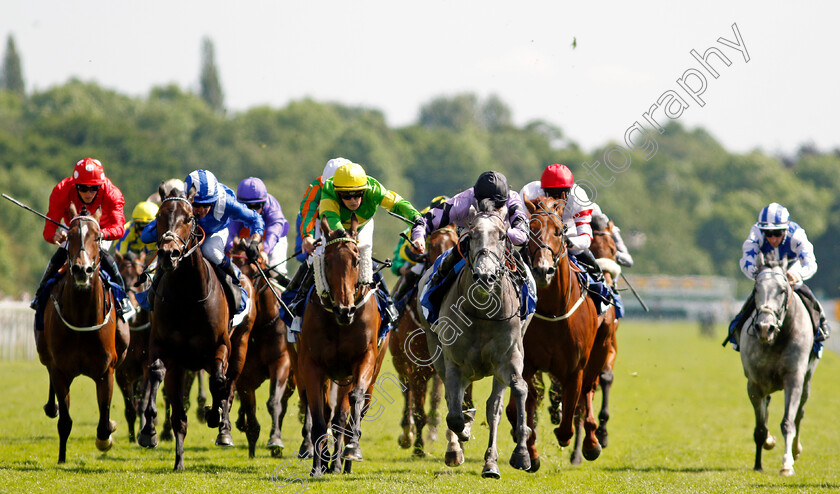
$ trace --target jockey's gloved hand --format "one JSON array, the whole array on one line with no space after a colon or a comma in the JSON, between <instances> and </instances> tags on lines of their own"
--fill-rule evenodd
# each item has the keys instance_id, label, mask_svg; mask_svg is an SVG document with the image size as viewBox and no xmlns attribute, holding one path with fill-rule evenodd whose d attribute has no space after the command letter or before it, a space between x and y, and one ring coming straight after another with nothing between
<instances>
[{"instance_id":1,"label":"jockey's gloved hand","mask_svg":"<svg viewBox=\"0 0 840 494\"><path fill-rule=\"evenodd\" d=\"M245 247L245 253L250 262L257 262L260 257L259 244L256 242L251 242L253 241L247 242L243 241L245 244L244 249Z\"/></svg>"}]
</instances>

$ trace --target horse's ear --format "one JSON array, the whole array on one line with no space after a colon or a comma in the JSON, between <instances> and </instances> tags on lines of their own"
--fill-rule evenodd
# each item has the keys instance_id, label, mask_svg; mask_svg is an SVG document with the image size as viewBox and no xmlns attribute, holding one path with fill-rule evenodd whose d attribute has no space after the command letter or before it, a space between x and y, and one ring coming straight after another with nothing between
<instances>
[{"instance_id":1,"label":"horse's ear","mask_svg":"<svg viewBox=\"0 0 840 494\"><path fill-rule=\"evenodd\" d=\"M78 211L74 203L70 202L68 209L68 210L70 214L71 218L76 218L74 217L78 216Z\"/></svg>"},{"instance_id":2,"label":"horse's ear","mask_svg":"<svg viewBox=\"0 0 840 494\"><path fill-rule=\"evenodd\" d=\"M101 206L98 208L97 208L93 215L93 217L98 223L102 215L102 210Z\"/></svg>"},{"instance_id":3,"label":"horse's ear","mask_svg":"<svg viewBox=\"0 0 840 494\"><path fill-rule=\"evenodd\" d=\"M471 223L477 213L476 208L472 205L470 205L468 212L468 223Z\"/></svg>"},{"instance_id":4,"label":"horse's ear","mask_svg":"<svg viewBox=\"0 0 840 494\"><path fill-rule=\"evenodd\" d=\"M322 233L325 238L328 237L331 232L327 218L323 215L321 218L321 229Z\"/></svg>"},{"instance_id":5,"label":"horse's ear","mask_svg":"<svg viewBox=\"0 0 840 494\"><path fill-rule=\"evenodd\" d=\"M193 199L197 192L197 188L193 185L187 192L187 199L191 204ZM179 192L177 188L173 188L169 193L169 197L173 197L177 196Z\"/></svg>"},{"instance_id":6,"label":"horse's ear","mask_svg":"<svg viewBox=\"0 0 840 494\"><path fill-rule=\"evenodd\" d=\"M352 214L351 212L351 222L350 229L348 233L351 238L355 238L357 236L358 230L358 219L354 211Z\"/></svg>"},{"instance_id":7,"label":"horse's ear","mask_svg":"<svg viewBox=\"0 0 840 494\"><path fill-rule=\"evenodd\" d=\"M536 207L532 201L526 198L523 199L523 200L526 207L529 213L529 214L533 214L536 210Z\"/></svg>"},{"instance_id":8,"label":"horse's ear","mask_svg":"<svg viewBox=\"0 0 840 494\"><path fill-rule=\"evenodd\" d=\"M146 256L147 252L145 250L141 250L137 257L137 259L141 264L145 264Z\"/></svg>"},{"instance_id":9,"label":"horse's ear","mask_svg":"<svg viewBox=\"0 0 840 494\"><path fill-rule=\"evenodd\" d=\"M760 271L762 267L764 267L765 263L765 259L764 255L762 251L759 251L756 257L756 272Z\"/></svg>"},{"instance_id":10,"label":"horse's ear","mask_svg":"<svg viewBox=\"0 0 840 494\"><path fill-rule=\"evenodd\" d=\"M122 255L119 251L115 250L114 255L115 261L116 259L117 264L121 264L122 263L124 259Z\"/></svg>"},{"instance_id":11,"label":"horse's ear","mask_svg":"<svg viewBox=\"0 0 840 494\"><path fill-rule=\"evenodd\" d=\"M167 192L164 186L165 185L165 181L161 181L161 182L158 189L158 194L160 198L161 201L165 198L167 197Z\"/></svg>"},{"instance_id":12,"label":"horse's ear","mask_svg":"<svg viewBox=\"0 0 840 494\"><path fill-rule=\"evenodd\" d=\"M784 272L788 272L787 271L789 264L789 259L786 257L784 257L781 261L781 267Z\"/></svg>"}]
</instances>

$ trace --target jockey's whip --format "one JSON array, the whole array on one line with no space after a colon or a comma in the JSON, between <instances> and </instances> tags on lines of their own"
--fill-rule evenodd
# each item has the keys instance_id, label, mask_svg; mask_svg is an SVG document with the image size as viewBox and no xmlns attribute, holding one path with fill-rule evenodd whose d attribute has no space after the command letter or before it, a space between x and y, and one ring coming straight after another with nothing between
<instances>
[{"instance_id":1,"label":"jockey's whip","mask_svg":"<svg viewBox=\"0 0 840 494\"><path fill-rule=\"evenodd\" d=\"M281 304L288 314L292 314L292 312L287 305L283 302L281 298L277 293L263 270L256 261L250 261L256 268L279 303Z\"/></svg>"},{"instance_id":2,"label":"jockey's whip","mask_svg":"<svg viewBox=\"0 0 840 494\"><path fill-rule=\"evenodd\" d=\"M65 230L69 230L68 227L50 218L36 210L22 203L8 195L3 192L2 196L22 208L35 214Z\"/></svg>"},{"instance_id":3,"label":"jockey's whip","mask_svg":"<svg viewBox=\"0 0 840 494\"><path fill-rule=\"evenodd\" d=\"M648 307L636 291L629 282L625 276L624 273L621 273L621 277L627 285L631 291L640 303L646 312L650 312L650 311Z\"/></svg>"},{"instance_id":4,"label":"jockey's whip","mask_svg":"<svg viewBox=\"0 0 840 494\"><path fill-rule=\"evenodd\" d=\"M279 266L285 263L303 253L303 249L298 249L289 257L271 266L267 267L267 271L273 271ZM320 239L314 243L314 246L319 246L322 242Z\"/></svg>"},{"instance_id":5,"label":"jockey's whip","mask_svg":"<svg viewBox=\"0 0 840 494\"><path fill-rule=\"evenodd\" d=\"M389 214L403 221L409 225L411 226L415 226L415 222L414 222L399 214L391 211L387 211L388 213Z\"/></svg>"}]
</instances>

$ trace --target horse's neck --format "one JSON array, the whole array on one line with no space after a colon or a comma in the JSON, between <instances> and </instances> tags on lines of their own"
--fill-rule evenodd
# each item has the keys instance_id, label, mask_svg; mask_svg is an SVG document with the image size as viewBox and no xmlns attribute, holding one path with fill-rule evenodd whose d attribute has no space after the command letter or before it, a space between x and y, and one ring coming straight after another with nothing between
<instances>
[{"instance_id":1,"label":"horse's neck","mask_svg":"<svg viewBox=\"0 0 840 494\"><path fill-rule=\"evenodd\" d=\"M171 273L174 279L184 286L179 287L179 290L187 286L197 286L201 287L202 293L206 295L204 287L208 285L208 281L212 282L211 276L213 276L212 269L209 262L205 260L199 249L197 249L182 261L182 265Z\"/></svg>"}]
</instances>

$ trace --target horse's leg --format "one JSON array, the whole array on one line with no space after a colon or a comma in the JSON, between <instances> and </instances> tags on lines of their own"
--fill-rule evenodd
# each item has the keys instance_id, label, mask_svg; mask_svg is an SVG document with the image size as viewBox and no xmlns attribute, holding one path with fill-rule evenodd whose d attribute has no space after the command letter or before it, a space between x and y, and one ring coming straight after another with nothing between
<instances>
[{"instance_id":1,"label":"horse's leg","mask_svg":"<svg viewBox=\"0 0 840 494\"><path fill-rule=\"evenodd\" d=\"M312 422L309 437L312 443L313 451L313 464L310 476L319 477L325 473L330 457L328 445L329 439L327 435L327 424L325 416L325 409L324 396L325 392L323 375L311 360L301 358L300 364L298 368L305 371L301 377L306 390L306 396L308 407L307 419ZM304 431L304 443L307 439L306 425Z\"/></svg>"},{"instance_id":2,"label":"horse's leg","mask_svg":"<svg viewBox=\"0 0 840 494\"><path fill-rule=\"evenodd\" d=\"M562 390L561 394L562 400L562 409L567 413L562 413L559 427L553 430L560 446L565 447L569 445L573 435L573 428L572 423L575 417L581 392L583 376L583 371L582 369L569 376L562 385Z\"/></svg>"},{"instance_id":3,"label":"horse's leg","mask_svg":"<svg viewBox=\"0 0 840 494\"><path fill-rule=\"evenodd\" d=\"M376 365L377 356L375 351L368 351L359 366L355 374L355 383L348 396L350 413L349 418L350 422L349 435L350 440L344 450L344 457L351 461L362 461L362 453L359 445L361 434L361 424L366 405L369 406L368 397L368 392L373 382ZM344 403L340 399L339 404Z\"/></svg>"},{"instance_id":4,"label":"horse's leg","mask_svg":"<svg viewBox=\"0 0 840 494\"><path fill-rule=\"evenodd\" d=\"M184 470L184 463L183 459L184 451L184 442L187 431L187 417L184 403L185 373L184 369L179 366L173 369L169 369L166 375L164 384L167 395L171 397L171 405L172 411L171 420L175 441L175 461L174 470L179 471Z\"/></svg>"},{"instance_id":5,"label":"horse's leg","mask_svg":"<svg viewBox=\"0 0 840 494\"><path fill-rule=\"evenodd\" d=\"M208 384L212 399L212 404L205 414L207 426L211 428L218 428L222 421L226 412L227 402L229 398L229 391L225 374L227 363L228 350L226 345L222 344L217 347L213 366L211 369Z\"/></svg>"},{"instance_id":6,"label":"horse's leg","mask_svg":"<svg viewBox=\"0 0 840 494\"><path fill-rule=\"evenodd\" d=\"M97 449L104 452L109 450L113 444L113 439L111 433L116 430L116 422L110 419L110 408L113 390L113 368L109 367L105 374L96 380L96 390L100 416L96 434L96 440L95 442Z\"/></svg>"},{"instance_id":7,"label":"horse's leg","mask_svg":"<svg viewBox=\"0 0 840 494\"><path fill-rule=\"evenodd\" d=\"M240 413L244 413L246 417L246 423L245 432L248 443L249 458L254 458L255 454L256 444L259 438L261 428L256 416L256 401L255 390L251 389L238 388L237 391L240 401Z\"/></svg>"},{"instance_id":8,"label":"horse's leg","mask_svg":"<svg viewBox=\"0 0 840 494\"><path fill-rule=\"evenodd\" d=\"M448 410L446 419L448 428L458 436L459 440L465 442L470 439L469 433L465 433L465 428L466 424L462 407L464 404L464 392L468 384L466 380L462 377L460 369L456 366L447 361L446 366L446 375L445 392Z\"/></svg>"},{"instance_id":9,"label":"horse's leg","mask_svg":"<svg viewBox=\"0 0 840 494\"><path fill-rule=\"evenodd\" d=\"M166 370L160 358L156 358L149 367L143 393L143 414L145 422L138 437L138 444L143 447L150 448L155 448L158 444L158 440L155 428L155 422L157 415L157 407L156 398L158 389L166 374Z\"/></svg>"},{"instance_id":10,"label":"horse's leg","mask_svg":"<svg viewBox=\"0 0 840 494\"><path fill-rule=\"evenodd\" d=\"M759 386L748 380L747 388L749 397L754 409L755 417L754 442L755 440L756 450L754 471L763 471L761 459L762 450L768 437L768 430L766 425L767 417L767 410L769 402L761 390Z\"/></svg>"},{"instance_id":11,"label":"horse's leg","mask_svg":"<svg viewBox=\"0 0 840 494\"><path fill-rule=\"evenodd\" d=\"M553 377L550 377L549 400L549 407L548 407L551 423L558 426L561 422L562 408L562 387L561 382Z\"/></svg>"},{"instance_id":12,"label":"horse's leg","mask_svg":"<svg viewBox=\"0 0 840 494\"><path fill-rule=\"evenodd\" d=\"M592 383L587 385L581 396L583 403L583 408L581 412L584 423L583 427L585 431L582 448L583 457L588 461L592 461L598 458L601 454L602 448L595 434L598 424L595 419L594 414L593 399L597 384L597 376Z\"/></svg>"},{"instance_id":13,"label":"horse's leg","mask_svg":"<svg viewBox=\"0 0 840 494\"><path fill-rule=\"evenodd\" d=\"M133 390L133 383L129 382L125 373L117 371L115 376L117 381L118 386L123 396L124 406L124 413L126 420L130 442L133 443L135 440L136 403Z\"/></svg>"},{"instance_id":14,"label":"horse's leg","mask_svg":"<svg viewBox=\"0 0 840 494\"><path fill-rule=\"evenodd\" d=\"M785 407L784 416L780 426L785 443L785 447L780 474L784 476L789 476L794 474L794 460L793 445L797 432L796 420L804 394L803 389L803 377L794 375L787 378L785 384Z\"/></svg>"},{"instance_id":15,"label":"horse's leg","mask_svg":"<svg viewBox=\"0 0 840 494\"><path fill-rule=\"evenodd\" d=\"M269 366L270 384L270 395L266 405L272 420L271 433L267 445L271 452L271 457L282 457L284 446L281 437L281 429L283 417L285 414L286 402L288 399L286 392L290 368L290 363L288 358L283 358L274 362Z\"/></svg>"},{"instance_id":16,"label":"horse's leg","mask_svg":"<svg viewBox=\"0 0 840 494\"><path fill-rule=\"evenodd\" d=\"M360 448L356 447L357 457L348 457L348 453L352 443L356 430L352 421L350 412L349 395L350 390L346 387L334 386L336 391L335 404L332 408L332 417L331 426L335 443L330 466L328 473L340 473L342 470L342 459L345 473L350 473L353 461L362 461Z\"/></svg>"},{"instance_id":17,"label":"horse's leg","mask_svg":"<svg viewBox=\"0 0 840 494\"><path fill-rule=\"evenodd\" d=\"M582 450L583 439L585 434L584 431L584 414L580 409L576 409L574 414L575 420L574 435L575 441L573 450L570 457L570 463L573 465L580 465L583 459Z\"/></svg>"},{"instance_id":18,"label":"horse's leg","mask_svg":"<svg viewBox=\"0 0 840 494\"><path fill-rule=\"evenodd\" d=\"M301 382L300 397L300 403L304 410L304 417L301 432L302 438L302 442L297 456L304 459L313 457L314 451L314 446L312 438L312 415L308 405L308 401L306 393Z\"/></svg>"},{"instance_id":19,"label":"horse's leg","mask_svg":"<svg viewBox=\"0 0 840 494\"><path fill-rule=\"evenodd\" d=\"M796 416L795 423L796 433L792 449L794 460L798 460L803 448L802 447L800 438L801 426L800 428L801 421L805 414L805 405L809 397L810 393L811 380L812 370L809 370L806 375L803 383L802 396Z\"/></svg>"},{"instance_id":20,"label":"horse's leg","mask_svg":"<svg viewBox=\"0 0 840 494\"><path fill-rule=\"evenodd\" d=\"M401 375L398 377L403 385L402 393L404 400L404 404L401 425L402 431L398 438L398 443L401 448L408 449L411 445L413 441L412 434L412 383L414 382L405 376Z\"/></svg>"},{"instance_id":21,"label":"horse's leg","mask_svg":"<svg viewBox=\"0 0 840 494\"><path fill-rule=\"evenodd\" d=\"M500 472L497 463L498 458L497 443L497 430L502 412L504 389L508 386L503 382L494 377L492 391L486 403L486 415L489 428L489 436L488 445L484 457L485 463L482 471L481 476L485 478L500 478Z\"/></svg>"},{"instance_id":22,"label":"horse's leg","mask_svg":"<svg viewBox=\"0 0 840 494\"><path fill-rule=\"evenodd\" d=\"M451 467L460 466L464 461L464 457L462 443L454 432L447 428L446 432L447 448L445 455L445 464Z\"/></svg>"},{"instance_id":23,"label":"horse's leg","mask_svg":"<svg viewBox=\"0 0 840 494\"><path fill-rule=\"evenodd\" d=\"M425 457L423 437L423 428L426 426L427 420L425 409L426 391L428 380L417 371L411 381L412 409L412 418L414 423L415 433L413 457Z\"/></svg>"},{"instance_id":24,"label":"horse's leg","mask_svg":"<svg viewBox=\"0 0 840 494\"><path fill-rule=\"evenodd\" d=\"M526 443L531 464L528 471L533 473L539 470L541 462L540 461L539 453L536 447L537 431L536 425L540 394L532 379L526 380L527 386L527 396L525 402L527 427L531 430ZM515 432L515 420L511 420L511 426ZM515 404L514 396L512 394L510 402ZM514 437L515 442L518 439Z\"/></svg>"},{"instance_id":25,"label":"horse's leg","mask_svg":"<svg viewBox=\"0 0 840 494\"><path fill-rule=\"evenodd\" d=\"M601 408L598 416L599 424L595 434L602 448L608 447L608 436L607 423L610 417L609 410L609 398L612 382L613 384L614 376L612 369L612 365L608 363L608 366L601 373L599 379L599 384L602 391L602 399Z\"/></svg>"},{"instance_id":26,"label":"horse's leg","mask_svg":"<svg viewBox=\"0 0 840 494\"><path fill-rule=\"evenodd\" d=\"M59 435L59 452L58 463L64 463L66 460L66 450L67 440L72 429L72 419L69 414L69 408L70 402L69 389L73 379L66 377L57 371L50 370L50 377L53 384L58 402L59 413L57 427Z\"/></svg>"},{"instance_id":27,"label":"horse's leg","mask_svg":"<svg viewBox=\"0 0 840 494\"><path fill-rule=\"evenodd\" d=\"M205 408L207 400L206 390L203 377L206 373L203 369L196 372L196 379L198 387L197 404L196 415L198 420L203 423L206 422L205 414L206 410Z\"/></svg>"},{"instance_id":28,"label":"horse's leg","mask_svg":"<svg viewBox=\"0 0 840 494\"><path fill-rule=\"evenodd\" d=\"M47 417L52 418L56 418L58 415L58 405L55 400L56 396L55 390L51 378L50 381L48 395L48 399L46 403L43 407L43 409Z\"/></svg>"},{"instance_id":29,"label":"horse's leg","mask_svg":"<svg viewBox=\"0 0 840 494\"><path fill-rule=\"evenodd\" d=\"M527 419L528 404L527 403L529 384L523 377L523 348L521 342L514 348L508 365L504 366L501 372L497 371L494 381L494 395L498 392L496 414L494 418L495 425L491 427L491 432L494 436L502 411L502 403L505 385L496 383L502 383L502 379L509 376L512 398L516 403L517 412L516 417L516 429L515 440L517 444L510 457L509 464L516 469L530 471L532 467L528 443L532 435L532 428L528 426ZM535 402L530 408L535 408ZM488 418L490 409L488 405Z\"/></svg>"},{"instance_id":30,"label":"horse's leg","mask_svg":"<svg viewBox=\"0 0 840 494\"><path fill-rule=\"evenodd\" d=\"M225 399L223 402L223 412L221 421L219 425L219 431L214 445L221 447L230 447L234 446L231 433L232 426L230 419L230 409L231 411L234 395L234 390L232 384L234 382L227 378L225 388ZM255 410L255 399L252 399L253 403L253 406ZM245 407L247 414L248 406L247 408L243 402L242 406Z\"/></svg>"},{"instance_id":31,"label":"horse's leg","mask_svg":"<svg viewBox=\"0 0 840 494\"><path fill-rule=\"evenodd\" d=\"M443 383L440 377L434 372L430 393L430 400L428 436L428 440L432 442L437 441L437 427L440 423L440 417L439 408L443 393Z\"/></svg>"},{"instance_id":32,"label":"horse's leg","mask_svg":"<svg viewBox=\"0 0 840 494\"><path fill-rule=\"evenodd\" d=\"M163 429L160 435L160 439L163 441L172 441L174 437L173 435L171 423L171 401L168 396L164 385L163 396L165 407L164 421L163 425Z\"/></svg>"}]
</instances>

